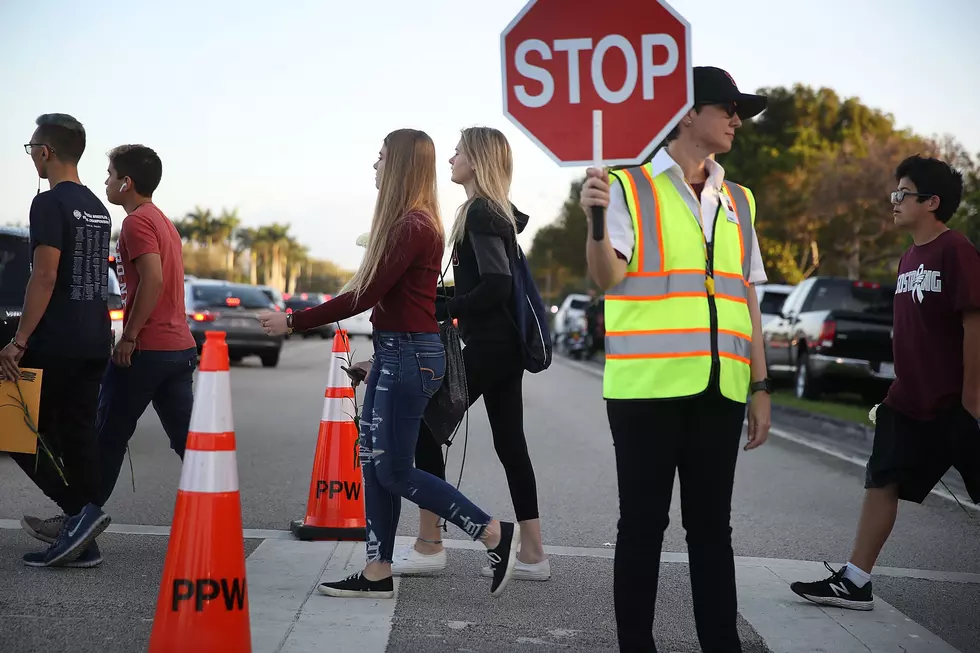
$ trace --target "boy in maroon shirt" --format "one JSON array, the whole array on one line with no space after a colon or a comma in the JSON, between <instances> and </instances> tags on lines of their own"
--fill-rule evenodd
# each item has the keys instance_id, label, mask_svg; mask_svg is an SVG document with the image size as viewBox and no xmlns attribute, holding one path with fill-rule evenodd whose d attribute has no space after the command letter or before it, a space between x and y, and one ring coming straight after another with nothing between
<instances>
[{"instance_id":1,"label":"boy in maroon shirt","mask_svg":"<svg viewBox=\"0 0 980 653\"><path fill-rule=\"evenodd\" d=\"M966 237L946 226L962 199L962 175L940 159L912 156L901 163L895 174L898 187L891 195L895 225L910 232L914 244L900 258L895 296L893 345L896 377L883 403L876 407L874 445L866 470L866 494L850 562L827 579L810 583L796 582L790 585L795 593L818 604L869 611L875 606L869 574L894 525L899 500L921 503L952 465L961 473L971 500L980 504L980 252Z\"/></svg>"},{"instance_id":2,"label":"boy in maroon shirt","mask_svg":"<svg viewBox=\"0 0 980 653\"><path fill-rule=\"evenodd\" d=\"M102 476L100 507L108 501L119 475L128 443L141 416L152 401L174 451L183 458L193 404L193 375L197 360L196 344L186 322L183 275L182 243L175 226L151 200L162 176L162 163L153 149L140 145L123 145L110 151L106 192L109 203L123 206L128 215L123 221L117 245L121 268L119 277L124 307L124 329L103 376L98 408L97 427ZM24 521L31 525L30 533L39 539L55 534L62 518L56 517L46 520L25 516Z\"/></svg>"}]
</instances>

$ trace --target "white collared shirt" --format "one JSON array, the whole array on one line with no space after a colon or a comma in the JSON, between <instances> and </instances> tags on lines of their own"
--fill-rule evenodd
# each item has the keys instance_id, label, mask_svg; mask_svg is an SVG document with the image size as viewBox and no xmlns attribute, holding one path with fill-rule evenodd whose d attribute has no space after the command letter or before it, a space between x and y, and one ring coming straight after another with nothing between
<instances>
[{"instance_id":1,"label":"white collared shirt","mask_svg":"<svg viewBox=\"0 0 980 653\"><path fill-rule=\"evenodd\" d=\"M682 195L691 211L691 217L698 216L706 239L709 243L713 235L710 227L718 210L725 172L723 167L712 159L706 159L705 165L708 176L702 191L700 204L695 196L694 191L684 178L683 171L667 152L665 147L657 152L652 161L652 173L654 177L664 172L675 177L688 191ZM627 259L627 263L631 259L635 238L632 221L619 180L614 180L610 190L610 201L606 213L606 227L612 247ZM761 253L757 232L753 240L749 283L754 284L762 284L768 282Z\"/></svg>"}]
</instances>

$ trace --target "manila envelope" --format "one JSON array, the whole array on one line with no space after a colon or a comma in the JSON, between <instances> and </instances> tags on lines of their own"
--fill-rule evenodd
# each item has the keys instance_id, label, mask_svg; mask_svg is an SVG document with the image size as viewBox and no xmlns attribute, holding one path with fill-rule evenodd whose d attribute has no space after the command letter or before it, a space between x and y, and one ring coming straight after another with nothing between
<instances>
[{"instance_id":1,"label":"manila envelope","mask_svg":"<svg viewBox=\"0 0 980 653\"><path fill-rule=\"evenodd\" d=\"M35 434L25 421L25 414L21 402L21 394L30 414L31 421L36 428L38 419L42 378L42 369L22 368L20 380L16 383L0 379L0 451L34 454L37 452L37 440ZM18 394L18 384L21 390Z\"/></svg>"}]
</instances>

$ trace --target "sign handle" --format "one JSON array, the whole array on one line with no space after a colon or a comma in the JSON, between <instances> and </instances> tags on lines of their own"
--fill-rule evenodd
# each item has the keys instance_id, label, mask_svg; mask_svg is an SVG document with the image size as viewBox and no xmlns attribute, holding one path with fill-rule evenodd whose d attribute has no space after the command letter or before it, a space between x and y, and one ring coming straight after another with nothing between
<instances>
[{"instance_id":1,"label":"sign handle","mask_svg":"<svg viewBox=\"0 0 980 653\"><path fill-rule=\"evenodd\" d=\"M593 151L594 167L603 170L602 159L602 110L593 110ZM596 241L601 241L604 237L604 208L601 206L591 206L592 226L592 238Z\"/></svg>"}]
</instances>

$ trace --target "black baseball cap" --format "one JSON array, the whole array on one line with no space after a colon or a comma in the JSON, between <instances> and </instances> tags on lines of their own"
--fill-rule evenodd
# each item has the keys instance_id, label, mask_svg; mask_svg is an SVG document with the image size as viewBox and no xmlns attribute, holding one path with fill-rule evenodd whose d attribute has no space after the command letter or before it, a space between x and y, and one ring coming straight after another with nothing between
<instances>
[{"instance_id":1,"label":"black baseball cap","mask_svg":"<svg viewBox=\"0 0 980 653\"><path fill-rule=\"evenodd\" d=\"M741 93L732 77L725 71L717 67L705 66L698 66L693 68L694 93L696 105L716 104L735 102L740 119L745 120L756 116L767 108L767 97L758 95Z\"/></svg>"}]
</instances>

